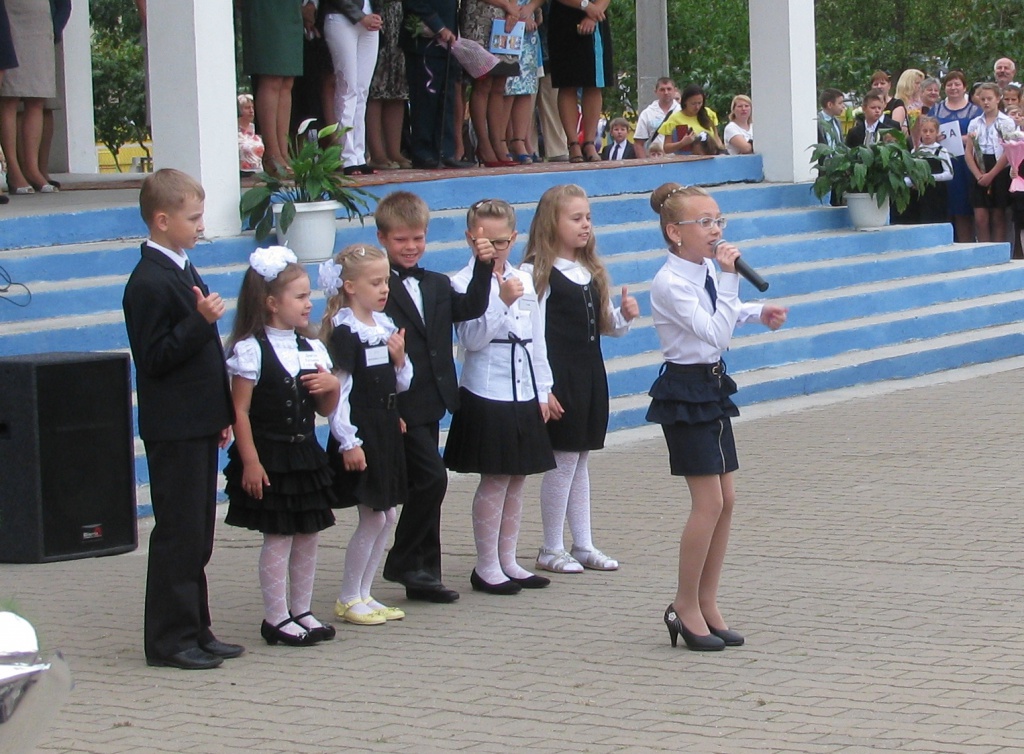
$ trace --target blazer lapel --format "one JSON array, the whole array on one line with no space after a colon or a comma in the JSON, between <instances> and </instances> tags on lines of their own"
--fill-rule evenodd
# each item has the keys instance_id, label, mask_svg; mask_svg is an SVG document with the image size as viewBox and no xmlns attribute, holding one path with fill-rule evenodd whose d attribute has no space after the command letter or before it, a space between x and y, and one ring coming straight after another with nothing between
<instances>
[{"instance_id":1,"label":"blazer lapel","mask_svg":"<svg viewBox=\"0 0 1024 754\"><path fill-rule=\"evenodd\" d=\"M191 272L187 268L183 270L162 252L149 246L144 243L141 250L143 258L147 259L170 272L188 289L190 296L192 296L192 287L196 285ZM208 291L203 284L199 285L203 289L204 295L208 295Z\"/></svg>"},{"instance_id":2,"label":"blazer lapel","mask_svg":"<svg viewBox=\"0 0 1024 754\"><path fill-rule=\"evenodd\" d=\"M398 275L393 273L390 286L389 297L395 304L416 327L426 336L426 327L424 321L424 317L420 315L408 291ZM426 313L426 297L423 285L421 281L420 290L424 300L424 310Z\"/></svg>"}]
</instances>

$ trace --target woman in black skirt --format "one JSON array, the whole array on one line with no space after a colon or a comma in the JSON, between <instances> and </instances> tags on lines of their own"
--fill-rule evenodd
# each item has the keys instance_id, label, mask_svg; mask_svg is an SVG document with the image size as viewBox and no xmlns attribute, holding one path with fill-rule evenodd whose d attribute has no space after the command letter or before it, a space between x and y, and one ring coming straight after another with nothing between
<instances>
[{"instance_id":1,"label":"woman in black skirt","mask_svg":"<svg viewBox=\"0 0 1024 754\"><path fill-rule=\"evenodd\" d=\"M652 312L665 363L651 390L652 401L646 420L661 424L668 446L672 476L685 476L691 498L691 512L680 539L678 589L664 616L673 647L680 633L691 650L718 650L743 644L743 636L729 629L717 605L718 586L729 536L734 498L733 472L739 469L730 419L739 413L730 397L737 389L720 358L728 347L736 325L757 319L774 331L786 321L787 309L776 305L743 304L738 298L739 278L734 269L740 251L727 241L717 245L726 223L715 201L700 187L666 183L653 192L650 206L660 216L662 232L669 247L668 258L653 280L651 291ZM709 258L717 261L721 274L717 284Z\"/></svg>"},{"instance_id":2,"label":"woman in black skirt","mask_svg":"<svg viewBox=\"0 0 1024 754\"><path fill-rule=\"evenodd\" d=\"M522 588L544 588L551 582L520 567L515 558L523 503L523 488L526 476L555 468L555 461L545 427L552 379L547 359L543 324L531 276L512 267L507 260L516 238L514 209L503 200L484 200L471 205L467 218L467 241L480 252L493 250L495 264L488 307L482 318L458 324L457 330L463 362L459 408L453 416L444 454L445 463L451 470L482 475L473 502L473 527L478 561L470 579L474 590L501 595L517 594ZM472 277L472 262L453 278L454 290L465 293Z\"/></svg>"}]
</instances>

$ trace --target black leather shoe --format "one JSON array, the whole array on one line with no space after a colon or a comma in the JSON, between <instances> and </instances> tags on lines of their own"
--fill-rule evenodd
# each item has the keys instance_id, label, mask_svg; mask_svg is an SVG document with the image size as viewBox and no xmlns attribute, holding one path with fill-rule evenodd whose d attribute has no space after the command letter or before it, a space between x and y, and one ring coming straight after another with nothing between
<instances>
[{"instance_id":1,"label":"black leather shoe","mask_svg":"<svg viewBox=\"0 0 1024 754\"><path fill-rule=\"evenodd\" d=\"M421 160L413 158L411 161L413 169L426 170L433 170L442 168L442 164L440 160L435 161Z\"/></svg>"},{"instance_id":2,"label":"black leather shoe","mask_svg":"<svg viewBox=\"0 0 1024 754\"><path fill-rule=\"evenodd\" d=\"M473 590L496 595L513 595L519 593L522 589L521 585L512 580L501 582L496 584L492 584L486 581L473 570L470 580Z\"/></svg>"},{"instance_id":3,"label":"black leather shoe","mask_svg":"<svg viewBox=\"0 0 1024 754\"><path fill-rule=\"evenodd\" d=\"M671 603L665 611L664 620L669 631L672 648L677 646L677 636L681 634L688 649L695 651L719 651L724 649L726 645L723 639L710 633L706 635L698 635L691 632L686 627Z\"/></svg>"},{"instance_id":4,"label":"black leather shoe","mask_svg":"<svg viewBox=\"0 0 1024 754\"><path fill-rule=\"evenodd\" d=\"M442 587L440 579L427 571L423 569L407 571L396 574L389 574L385 573L384 579L401 584L407 588L422 589L436 589Z\"/></svg>"},{"instance_id":5,"label":"black leather shoe","mask_svg":"<svg viewBox=\"0 0 1024 754\"><path fill-rule=\"evenodd\" d=\"M245 648L240 645L223 642L214 638L207 642L199 644L200 649L212 655L225 659L231 659L239 657L245 652Z\"/></svg>"},{"instance_id":6,"label":"black leather shoe","mask_svg":"<svg viewBox=\"0 0 1024 754\"><path fill-rule=\"evenodd\" d=\"M317 642L335 639L336 634L336 628L331 624L322 622L315 618L311 610L297 616L293 616L293 620L308 631L308 632ZM308 617L312 617L322 624L318 627L312 628L308 627L301 621Z\"/></svg>"},{"instance_id":7,"label":"black leather shoe","mask_svg":"<svg viewBox=\"0 0 1024 754\"><path fill-rule=\"evenodd\" d=\"M458 160L454 158L445 158L441 161L444 167L450 169L467 169L476 167L476 163L467 161Z\"/></svg>"},{"instance_id":8,"label":"black leather shoe","mask_svg":"<svg viewBox=\"0 0 1024 754\"><path fill-rule=\"evenodd\" d=\"M461 597L457 591L446 588L443 584L439 584L436 588L419 588L407 587L406 591L406 595L409 600L430 602L442 604L454 603Z\"/></svg>"},{"instance_id":9,"label":"black leather shoe","mask_svg":"<svg viewBox=\"0 0 1024 754\"><path fill-rule=\"evenodd\" d=\"M709 624L708 626L711 633L724 641L726 647L742 646L745 640L743 636L737 632L729 629L718 629L713 627Z\"/></svg>"},{"instance_id":10,"label":"black leather shoe","mask_svg":"<svg viewBox=\"0 0 1024 754\"><path fill-rule=\"evenodd\" d=\"M209 653L196 646L176 653L164 658L148 657L147 664L156 667L170 667L188 670L214 669L224 663L222 658Z\"/></svg>"},{"instance_id":11,"label":"black leather shoe","mask_svg":"<svg viewBox=\"0 0 1024 754\"><path fill-rule=\"evenodd\" d=\"M545 577L531 573L529 577L521 578L509 577L510 580L525 589L537 589L544 588L550 585L551 580Z\"/></svg>"}]
</instances>

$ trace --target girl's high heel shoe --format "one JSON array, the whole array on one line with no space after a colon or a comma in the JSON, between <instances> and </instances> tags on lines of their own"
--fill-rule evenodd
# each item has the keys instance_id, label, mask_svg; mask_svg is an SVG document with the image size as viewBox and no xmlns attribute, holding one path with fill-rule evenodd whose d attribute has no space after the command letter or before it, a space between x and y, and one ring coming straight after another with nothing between
<instances>
[{"instance_id":1,"label":"girl's high heel shoe","mask_svg":"<svg viewBox=\"0 0 1024 754\"><path fill-rule=\"evenodd\" d=\"M719 651L724 649L726 644L723 639L713 634L698 636L687 629L671 603L666 610L664 620L669 632L672 647L677 647L677 637L681 634L688 649L695 651Z\"/></svg>"},{"instance_id":2,"label":"girl's high heel shoe","mask_svg":"<svg viewBox=\"0 0 1024 754\"><path fill-rule=\"evenodd\" d=\"M597 151L593 141L585 141L582 145L582 153L583 157L586 162L600 162L601 160L600 154ZM587 146L590 146L593 151L592 153L587 153Z\"/></svg>"},{"instance_id":3,"label":"girl's high heel shoe","mask_svg":"<svg viewBox=\"0 0 1024 754\"><path fill-rule=\"evenodd\" d=\"M722 639L727 647L732 646L742 646L745 640L743 636L737 632L729 629L718 629L708 624L709 629L712 634Z\"/></svg>"},{"instance_id":4,"label":"girl's high heel shoe","mask_svg":"<svg viewBox=\"0 0 1024 754\"><path fill-rule=\"evenodd\" d=\"M309 646L317 642L307 630L295 621L290 617L275 626L264 620L261 625L261 634L268 644L273 646L280 642L290 646ZM295 622L302 628L303 632L297 635L287 633L281 630L285 625Z\"/></svg>"}]
</instances>

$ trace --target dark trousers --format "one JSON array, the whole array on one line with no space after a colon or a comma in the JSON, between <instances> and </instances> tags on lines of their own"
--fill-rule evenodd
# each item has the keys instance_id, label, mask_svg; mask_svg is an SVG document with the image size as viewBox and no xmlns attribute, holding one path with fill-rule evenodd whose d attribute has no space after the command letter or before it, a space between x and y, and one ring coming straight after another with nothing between
<instances>
[{"instance_id":1,"label":"dark trousers","mask_svg":"<svg viewBox=\"0 0 1024 754\"><path fill-rule=\"evenodd\" d=\"M440 517L442 504L447 488L447 472L438 450L439 428L437 423L407 428L404 438L409 493L407 502L403 507L395 532L394 542L384 567L385 578L391 579L409 571L423 570L441 581Z\"/></svg>"},{"instance_id":2,"label":"dark trousers","mask_svg":"<svg viewBox=\"0 0 1024 754\"><path fill-rule=\"evenodd\" d=\"M425 163L437 163L443 158L455 158L455 136L453 115L458 63L450 62L447 55L425 55L406 53L406 71L409 87L411 135L411 156L414 161Z\"/></svg>"},{"instance_id":3,"label":"dark trousers","mask_svg":"<svg viewBox=\"0 0 1024 754\"><path fill-rule=\"evenodd\" d=\"M218 434L209 437L188 440L145 443L150 476L150 485L155 524L150 539L145 611L145 652L148 659L164 658L212 639L205 568L212 555L216 512L216 489L218 469Z\"/></svg>"}]
</instances>

